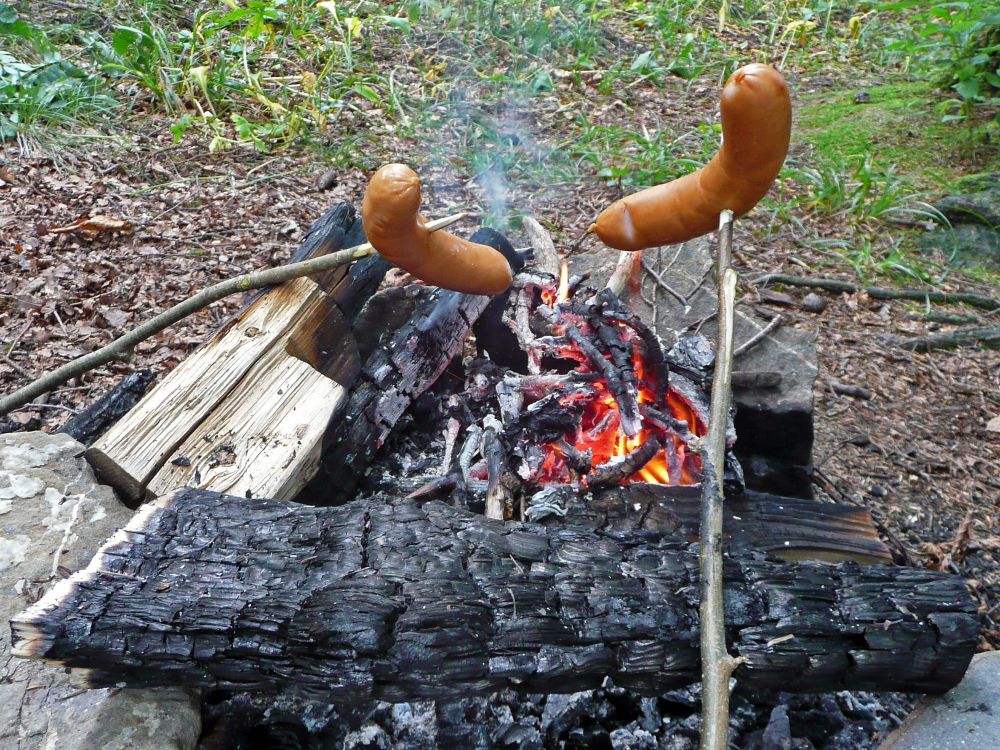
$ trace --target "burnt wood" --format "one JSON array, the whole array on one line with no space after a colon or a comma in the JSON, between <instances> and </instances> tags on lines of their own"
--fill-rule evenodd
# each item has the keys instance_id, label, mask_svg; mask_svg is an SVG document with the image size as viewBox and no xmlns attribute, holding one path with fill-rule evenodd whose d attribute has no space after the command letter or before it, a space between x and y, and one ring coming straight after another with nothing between
<instances>
[{"instance_id":1,"label":"burnt wood","mask_svg":"<svg viewBox=\"0 0 1000 750\"><path fill-rule=\"evenodd\" d=\"M68 434L86 446L90 446L114 424L139 402L156 376L152 370L145 369L132 372L89 406L75 415L64 425L60 431Z\"/></svg>"},{"instance_id":2,"label":"burnt wood","mask_svg":"<svg viewBox=\"0 0 1000 750\"><path fill-rule=\"evenodd\" d=\"M368 358L352 391L342 419L332 425L324 438L324 456L317 477L309 484L308 494L328 504L349 500L374 456L411 403L436 381L453 357L460 352L473 323L491 299L485 296L463 294L438 289L418 305L413 316Z\"/></svg>"},{"instance_id":3,"label":"burnt wood","mask_svg":"<svg viewBox=\"0 0 1000 750\"><path fill-rule=\"evenodd\" d=\"M732 555L765 555L785 561L810 561L876 563L889 564L892 560L891 551L877 536L870 514L857 506L827 503L748 491L726 499L724 512L725 550ZM634 483L629 485L602 489L582 497L571 485L564 485L559 499L566 515L541 521L546 525L570 523L577 527L598 531L661 532L692 543L697 541L700 518L700 485L674 486Z\"/></svg>"},{"instance_id":4,"label":"burnt wood","mask_svg":"<svg viewBox=\"0 0 1000 750\"><path fill-rule=\"evenodd\" d=\"M594 531L492 521L434 502L421 506L378 496L330 510L262 498L247 499L187 488L151 503L103 547L91 563L13 621L14 654L57 661L78 670L88 686L182 685L256 691L291 690L302 696L350 703L377 698L394 701L475 695L509 687L531 692L569 692L596 687L608 675L619 685L652 695L698 679L698 590L696 549L668 534ZM865 689L939 693L957 684L976 648L978 633L975 605L960 579L930 570L879 566L774 563L748 557L726 559L726 619L731 652L747 659L734 676L750 686L795 691Z\"/></svg>"}]
</instances>

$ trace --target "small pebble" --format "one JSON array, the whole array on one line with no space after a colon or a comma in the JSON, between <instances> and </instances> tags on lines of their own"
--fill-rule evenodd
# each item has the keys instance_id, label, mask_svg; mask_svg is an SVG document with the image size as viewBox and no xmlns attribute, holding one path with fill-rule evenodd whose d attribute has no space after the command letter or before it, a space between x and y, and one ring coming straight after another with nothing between
<instances>
[{"instance_id":1,"label":"small pebble","mask_svg":"<svg viewBox=\"0 0 1000 750\"><path fill-rule=\"evenodd\" d=\"M828 301L824 296L811 292L801 300L800 305L804 310L815 313L820 313L824 311L828 305Z\"/></svg>"},{"instance_id":2,"label":"small pebble","mask_svg":"<svg viewBox=\"0 0 1000 750\"><path fill-rule=\"evenodd\" d=\"M317 178L316 185L316 190L319 192L327 191L337 186L338 182L338 172L334 169L329 169L324 172Z\"/></svg>"}]
</instances>

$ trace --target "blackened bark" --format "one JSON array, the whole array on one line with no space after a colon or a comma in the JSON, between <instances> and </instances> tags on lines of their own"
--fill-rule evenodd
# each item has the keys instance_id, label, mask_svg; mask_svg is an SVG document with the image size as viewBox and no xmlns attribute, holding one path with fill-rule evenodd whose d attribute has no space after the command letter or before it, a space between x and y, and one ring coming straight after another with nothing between
<instances>
[{"instance_id":1,"label":"blackened bark","mask_svg":"<svg viewBox=\"0 0 1000 750\"><path fill-rule=\"evenodd\" d=\"M245 690L294 690L307 697L348 703L377 698L393 701L473 695L508 687L534 692L568 692L595 687L608 675L619 685L652 694L698 679L698 575L695 549L673 536L495 522L435 502L419 507L380 496L332 509L183 489L148 506L90 564L13 622L15 654L51 659L79 669L89 686L183 685ZM792 691L859 689L941 693L959 681L977 645L976 608L960 579L928 570L882 566L771 563L746 557L726 561L726 620L731 649L747 659L736 677L754 686Z\"/></svg>"},{"instance_id":2,"label":"blackened bark","mask_svg":"<svg viewBox=\"0 0 1000 750\"><path fill-rule=\"evenodd\" d=\"M453 357L460 351L472 325L489 301L489 297L437 290L418 306L410 321L399 329L368 358L353 389L342 419L332 427L325 438L324 458L318 474L307 491L323 502L342 502L350 498L373 457L410 404L435 382Z\"/></svg>"},{"instance_id":3,"label":"blackened bark","mask_svg":"<svg viewBox=\"0 0 1000 750\"><path fill-rule=\"evenodd\" d=\"M131 373L88 407L77 414L65 424L61 430L86 446L90 446L116 422L137 404L143 397L149 385L155 378L155 372L144 369Z\"/></svg>"},{"instance_id":4,"label":"blackened bark","mask_svg":"<svg viewBox=\"0 0 1000 750\"><path fill-rule=\"evenodd\" d=\"M726 552L737 556L766 554L785 561L824 560L833 562L851 560L861 563L890 563L891 551L879 540L868 512L855 506L836 504L750 492L746 492L726 499L724 524ZM602 489L586 496L571 492L566 493L566 514L563 519L544 521L548 525L570 522L575 526L598 531L658 532L671 535L681 540L695 541L698 537L700 488L696 485L676 486L635 483L626 486Z\"/></svg>"}]
</instances>

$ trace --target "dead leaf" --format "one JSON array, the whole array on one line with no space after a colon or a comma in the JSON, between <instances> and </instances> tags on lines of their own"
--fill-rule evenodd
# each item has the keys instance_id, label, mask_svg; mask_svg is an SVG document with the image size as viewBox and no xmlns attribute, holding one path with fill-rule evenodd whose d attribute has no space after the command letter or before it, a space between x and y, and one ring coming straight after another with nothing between
<instances>
[{"instance_id":1,"label":"dead leaf","mask_svg":"<svg viewBox=\"0 0 1000 750\"><path fill-rule=\"evenodd\" d=\"M1000 433L1000 414L991 419L987 422L986 427L987 431Z\"/></svg>"},{"instance_id":2,"label":"dead leaf","mask_svg":"<svg viewBox=\"0 0 1000 750\"><path fill-rule=\"evenodd\" d=\"M91 217L82 217L71 224L62 227L50 228L48 233L69 233L78 231L94 234L116 232L131 232L133 227L129 221L101 215L96 215Z\"/></svg>"},{"instance_id":3,"label":"dead leaf","mask_svg":"<svg viewBox=\"0 0 1000 750\"><path fill-rule=\"evenodd\" d=\"M129 316L121 310L113 308L101 311L101 315L111 328L119 328L125 325L129 321Z\"/></svg>"},{"instance_id":4,"label":"dead leaf","mask_svg":"<svg viewBox=\"0 0 1000 750\"><path fill-rule=\"evenodd\" d=\"M766 289L761 289L758 293L760 300L766 303L782 306L793 306L797 305L797 300L791 295Z\"/></svg>"}]
</instances>

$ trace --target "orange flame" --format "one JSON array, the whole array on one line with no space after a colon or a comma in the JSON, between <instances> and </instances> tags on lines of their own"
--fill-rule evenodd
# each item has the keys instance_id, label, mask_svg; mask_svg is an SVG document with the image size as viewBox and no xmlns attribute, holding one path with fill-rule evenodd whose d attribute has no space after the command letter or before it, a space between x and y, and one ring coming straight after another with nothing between
<instances>
[{"instance_id":1,"label":"orange flame","mask_svg":"<svg viewBox=\"0 0 1000 750\"><path fill-rule=\"evenodd\" d=\"M579 429L565 435L565 441L581 452L590 451L592 455L592 465L597 466L613 459L625 457L651 439L657 439L663 447L646 465L623 482L627 484L638 482L665 484L696 484L701 480L701 457L688 451L687 445L677 436L645 422L636 437L628 437L621 429L618 408L603 379L593 383L596 393L585 401ZM668 388L667 396L658 403L655 392L646 382L644 363L638 350L634 350L634 368L639 381L638 402L687 423L692 434L699 436L705 434L706 426L700 421L691 405L674 388ZM541 482L565 482L573 479L563 453L556 444L548 444L545 458L537 479ZM631 337L631 330L622 328L623 336ZM580 399L567 397L566 405Z\"/></svg>"}]
</instances>

